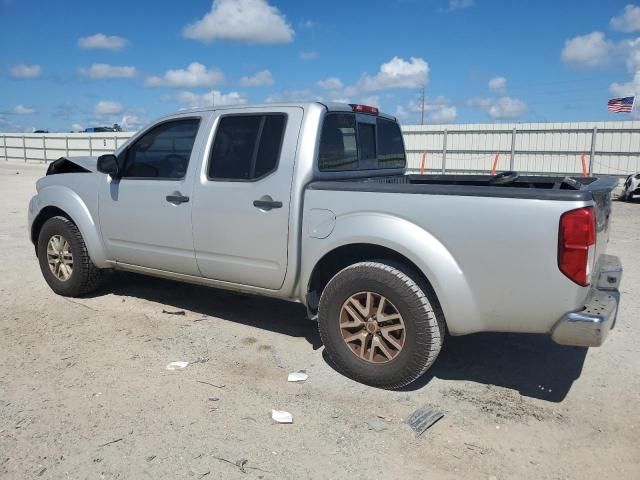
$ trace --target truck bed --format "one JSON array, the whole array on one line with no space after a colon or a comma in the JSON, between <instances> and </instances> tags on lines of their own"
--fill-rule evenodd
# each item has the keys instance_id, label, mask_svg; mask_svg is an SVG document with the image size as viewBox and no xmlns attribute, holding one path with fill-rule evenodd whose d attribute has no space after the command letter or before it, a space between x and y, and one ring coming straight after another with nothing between
<instances>
[{"instance_id":1,"label":"truck bed","mask_svg":"<svg viewBox=\"0 0 640 480\"><path fill-rule=\"evenodd\" d=\"M609 194L616 187L618 179L612 178L533 176L522 176L510 183L499 185L490 183L492 177L487 175L396 175L385 176L315 181L309 184L308 188L316 190L356 191L369 192L469 196L568 201L589 201Z\"/></svg>"}]
</instances>

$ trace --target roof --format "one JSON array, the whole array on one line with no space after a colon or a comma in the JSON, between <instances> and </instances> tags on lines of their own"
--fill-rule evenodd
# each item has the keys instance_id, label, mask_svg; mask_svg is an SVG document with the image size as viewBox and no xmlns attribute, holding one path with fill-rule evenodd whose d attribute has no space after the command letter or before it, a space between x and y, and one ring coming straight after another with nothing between
<instances>
[{"instance_id":1,"label":"roof","mask_svg":"<svg viewBox=\"0 0 640 480\"><path fill-rule=\"evenodd\" d=\"M186 109L163 116L163 117L170 116L180 113L197 112L207 112L232 109L247 109L258 108L281 107L293 107L310 108L314 106L321 106L326 108L330 111L337 111L352 112L352 108L348 103L309 101L307 102L279 102L255 104L242 104L206 107ZM395 120L394 116L380 112L378 116Z\"/></svg>"}]
</instances>

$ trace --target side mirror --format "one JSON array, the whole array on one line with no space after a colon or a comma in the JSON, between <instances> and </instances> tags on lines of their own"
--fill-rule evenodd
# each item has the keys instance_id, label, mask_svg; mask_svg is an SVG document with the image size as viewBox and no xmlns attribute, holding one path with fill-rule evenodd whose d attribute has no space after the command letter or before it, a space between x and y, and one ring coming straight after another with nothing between
<instances>
[{"instance_id":1,"label":"side mirror","mask_svg":"<svg viewBox=\"0 0 640 480\"><path fill-rule=\"evenodd\" d=\"M100 156L97 161L97 170L102 173L108 174L115 179L120 178L120 170L117 157L112 154L106 154Z\"/></svg>"}]
</instances>

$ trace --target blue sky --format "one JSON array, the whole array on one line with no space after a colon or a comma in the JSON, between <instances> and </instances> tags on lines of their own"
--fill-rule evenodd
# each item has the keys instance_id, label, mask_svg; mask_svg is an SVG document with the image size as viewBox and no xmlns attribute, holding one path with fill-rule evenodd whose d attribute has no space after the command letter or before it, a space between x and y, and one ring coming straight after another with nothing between
<instances>
[{"instance_id":1,"label":"blue sky","mask_svg":"<svg viewBox=\"0 0 640 480\"><path fill-rule=\"evenodd\" d=\"M640 93L640 7L626 1L566 0L559 1L423 0L316 1L272 0L111 1L98 3L86 1L0 0L0 131L29 131L34 128L62 131L117 122L133 130L156 117L178 109L205 105L307 99L337 100L375 104L407 124L420 122L419 86L426 85L425 123L439 123L626 120L636 115L607 113L606 101L613 96Z\"/></svg>"}]
</instances>

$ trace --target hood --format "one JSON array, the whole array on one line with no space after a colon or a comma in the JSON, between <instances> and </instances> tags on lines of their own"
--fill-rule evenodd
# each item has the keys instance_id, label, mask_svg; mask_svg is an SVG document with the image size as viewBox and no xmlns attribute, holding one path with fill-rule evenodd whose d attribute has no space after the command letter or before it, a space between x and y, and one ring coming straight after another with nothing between
<instances>
[{"instance_id":1,"label":"hood","mask_svg":"<svg viewBox=\"0 0 640 480\"><path fill-rule=\"evenodd\" d=\"M62 157L52 162L49 166L47 171L47 175L52 175L56 174L69 173L97 172L97 157L89 156L80 156L76 157L69 157L71 158Z\"/></svg>"}]
</instances>

